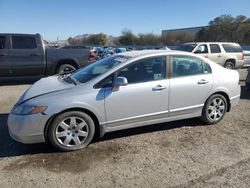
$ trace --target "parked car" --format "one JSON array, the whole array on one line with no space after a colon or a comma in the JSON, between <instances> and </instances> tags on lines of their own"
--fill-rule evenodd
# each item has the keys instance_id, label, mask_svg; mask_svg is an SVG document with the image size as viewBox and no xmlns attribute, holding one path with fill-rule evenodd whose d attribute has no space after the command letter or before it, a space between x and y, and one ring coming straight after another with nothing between
<instances>
[{"instance_id":1,"label":"parked car","mask_svg":"<svg viewBox=\"0 0 250 188\"><path fill-rule=\"evenodd\" d=\"M244 55L242 49L240 45L236 43L232 43L212 42L200 42L196 43L193 42L189 43L185 43L177 47L176 50L185 51L197 54L204 57L209 59L229 69L239 68L243 66L244 62Z\"/></svg>"},{"instance_id":2,"label":"parked car","mask_svg":"<svg viewBox=\"0 0 250 188\"><path fill-rule=\"evenodd\" d=\"M159 49L163 50L171 50L169 47L165 46L164 46Z\"/></svg>"},{"instance_id":3,"label":"parked car","mask_svg":"<svg viewBox=\"0 0 250 188\"><path fill-rule=\"evenodd\" d=\"M116 53L120 53L128 51L126 50L128 49L124 48L119 47L121 48L117 48L113 51Z\"/></svg>"},{"instance_id":4,"label":"parked car","mask_svg":"<svg viewBox=\"0 0 250 188\"><path fill-rule=\"evenodd\" d=\"M28 89L20 98L11 111L8 117L8 126L11 137L16 140L23 143L37 143L49 141L59 150L68 151L80 149L88 145L94 136L95 132L99 132L101 136L108 132L164 122L196 117L200 117L208 124L214 124L222 120L226 112L228 112L239 102L240 94L239 75L237 71L226 69L213 62L208 59L190 53L173 51L159 50L148 51L144 50L121 53L98 61L74 73L62 76L53 76L41 79Z\"/></svg>"},{"instance_id":5,"label":"parked car","mask_svg":"<svg viewBox=\"0 0 250 188\"><path fill-rule=\"evenodd\" d=\"M43 41L41 35L37 34L34 35L30 34L0 34L0 79L12 77L42 77L55 74L62 73L75 70L85 66L92 62L91 59L91 53L89 48L79 49L70 49L70 50L62 48L61 49L51 48L45 49Z\"/></svg>"},{"instance_id":6,"label":"parked car","mask_svg":"<svg viewBox=\"0 0 250 188\"><path fill-rule=\"evenodd\" d=\"M244 63L243 67L246 68L246 67L250 67L250 51L243 51L244 55Z\"/></svg>"}]
</instances>

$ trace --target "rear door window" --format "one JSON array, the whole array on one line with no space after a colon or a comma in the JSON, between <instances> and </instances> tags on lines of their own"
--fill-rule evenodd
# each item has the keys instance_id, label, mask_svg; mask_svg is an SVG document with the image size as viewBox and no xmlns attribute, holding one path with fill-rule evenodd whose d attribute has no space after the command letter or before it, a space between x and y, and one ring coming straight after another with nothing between
<instances>
[{"instance_id":1,"label":"rear door window","mask_svg":"<svg viewBox=\"0 0 250 188\"><path fill-rule=\"evenodd\" d=\"M15 49L36 49L37 47L36 39L35 37L25 36L12 36L12 48Z\"/></svg>"},{"instance_id":2,"label":"rear door window","mask_svg":"<svg viewBox=\"0 0 250 188\"><path fill-rule=\"evenodd\" d=\"M211 53L221 53L221 50L219 45L217 44L210 44L210 49Z\"/></svg>"},{"instance_id":3,"label":"rear door window","mask_svg":"<svg viewBox=\"0 0 250 188\"><path fill-rule=\"evenodd\" d=\"M242 49L240 45L236 44L222 44L223 47L226 52L231 53L237 53L242 52Z\"/></svg>"},{"instance_id":4,"label":"rear door window","mask_svg":"<svg viewBox=\"0 0 250 188\"><path fill-rule=\"evenodd\" d=\"M7 48L6 47L6 38L2 36L0 36L0 50L3 49Z\"/></svg>"},{"instance_id":5,"label":"rear door window","mask_svg":"<svg viewBox=\"0 0 250 188\"><path fill-rule=\"evenodd\" d=\"M177 77L190 76L202 74L207 74L211 73L211 69L209 65L200 59L194 57L182 56L173 56L172 58L173 76L173 77Z\"/></svg>"}]
</instances>

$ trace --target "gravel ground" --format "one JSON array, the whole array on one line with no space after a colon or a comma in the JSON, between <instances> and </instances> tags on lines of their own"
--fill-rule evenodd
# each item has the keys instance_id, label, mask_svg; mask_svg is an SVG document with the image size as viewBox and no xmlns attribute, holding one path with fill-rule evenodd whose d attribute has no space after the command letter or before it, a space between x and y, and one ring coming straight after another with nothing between
<instances>
[{"instance_id":1,"label":"gravel ground","mask_svg":"<svg viewBox=\"0 0 250 188\"><path fill-rule=\"evenodd\" d=\"M225 116L224 120L217 124L212 126L206 126L198 119L192 119L148 126L139 128L110 133L101 139L97 139L85 149L76 152L64 153L59 153L49 146L44 144L28 145L23 145L12 140L8 135L6 122L9 111L18 98L29 85L20 85L16 86L0 86L0 187L109 187L250 187L250 93L243 85L241 99L238 106Z\"/></svg>"}]
</instances>

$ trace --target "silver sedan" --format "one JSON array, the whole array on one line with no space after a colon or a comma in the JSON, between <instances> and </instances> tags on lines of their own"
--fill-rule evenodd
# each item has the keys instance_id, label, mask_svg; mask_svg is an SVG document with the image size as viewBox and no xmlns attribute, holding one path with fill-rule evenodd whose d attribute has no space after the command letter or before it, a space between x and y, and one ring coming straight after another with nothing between
<instances>
[{"instance_id":1,"label":"silver sedan","mask_svg":"<svg viewBox=\"0 0 250 188\"><path fill-rule=\"evenodd\" d=\"M207 59L185 52L159 50L157 51L141 51L127 52L112 56L96 62L76 72L70 74L58 75L44 78L37 82L32 86L23 94L10 113L8 119L9 132L12 138L23 143L39 143L49 141L59 150L70 151L83 148L90 143L95 133L99 132L101 136L108 132L165 122L196 117L201 117L206 124L214 124L222 120L226 112L230 111L232 107L238 103L240 96L239 74L235 71L226 69Z\"/></svg>"}]
</instances>

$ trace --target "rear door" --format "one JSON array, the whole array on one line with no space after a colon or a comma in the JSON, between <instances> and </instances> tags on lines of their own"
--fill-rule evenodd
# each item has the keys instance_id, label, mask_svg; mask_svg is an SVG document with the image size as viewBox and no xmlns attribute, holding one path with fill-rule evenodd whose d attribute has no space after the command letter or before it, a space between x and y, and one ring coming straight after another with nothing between
<instances>
[{"instance_id":1,"label":"rear door","mask_svg":"<svg viewBox=\"0 0 250 188\"><path fill-rule=\"evenodd\" d=\"M170 98L169 107L171 116L184 115L192 114L197 113L197 115L200 115L203 106L208 94L212 87L213 81L212 71L210 67L207 63L200 59L195 57L187 56L176 55L171 57L172 61L171 63L172 67L172 73L170 81Z\"/></svg>"},{"instance_id":2,"label":"rear door","mask_svg":"<svg viewBox=\"0 0 250 188\"><path fill-rule=\"evenodd\" d=\"M6 36L1 36L0 34L0 77L4 77L8 76L9 72L8 59L7 41L8 37Z\"/></svg>"},{"instance_id":3,"label":"rear door","mask_svg":"<svg viewBox=\"0 0 250 188\"><path fill-rule=\"evenodd\" d=\"M223 66L225 61L225 55L222 55L225 53L222 53L220 46L217 44L209 44L210 52L209 56L208 58L213 61Z\"/></svg>"},{"instance_id":4,"label":"rear door","mask_svg":"<svg viewBox=\"0 0 250 188\"><path fill-rule=\"evenodd\" d=\"M10 67L10 76L26 76L43 75L45 70L44 69L43 64L44 60L44 56L43 49L36 36L14 35L12 36L11 37L11 49L9 50L8 59L8 63Z\"/></svg>"}]
</instances>

